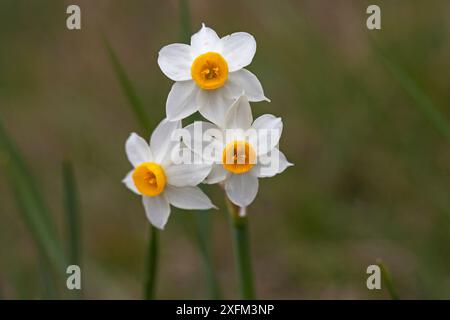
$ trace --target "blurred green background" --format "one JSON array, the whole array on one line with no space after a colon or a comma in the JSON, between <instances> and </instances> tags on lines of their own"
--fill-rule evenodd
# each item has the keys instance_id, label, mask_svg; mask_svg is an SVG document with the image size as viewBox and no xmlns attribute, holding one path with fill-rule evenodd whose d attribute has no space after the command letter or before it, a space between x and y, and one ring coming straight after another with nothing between
<instances>
[{"instance_id":1,"label":"blurred green background","mask_svg":"<svg viewBox=\"0 0 450 320\"><path fill-rule=\"evenodd\" d=\"M386 263L400 298L450 298L450 140L445 135L450 117L450 2L445 0L417 1L272 1L266 0L222 1L190 0L191 28L196 32L204 21L222 36L238 31L246 31L255 36L259 48L249 69L258 76L271 101L252 104L254 114L272 113L284 119L284 131L280 147L294 165L277 177L260 181L260 192L249 210L252 251L258 297L270 299L390 298L386 291L369 291L366 287L366 268L380 257ZM149 137L152 127L143 133L131 112L101 38L105 34L125 68L154 126L164 117L166 98L172 83L160 71L156 61L159 48L181 40L179 1L110 0L42 1L1 0L0 8L0 120L21 151L36 178L63 240L64 221L61 164L65 158L72 162L79 190L81 219L84 298L141 298L148 227L140 199L127 190L120 182L130 168L124 152L124 142L132 130ZM17 208L4 169L0 169L0 299L42 298L44 288L40 263L35 244ZM160 265L157 292L157 298L209 298L199 253L185 227L193 223L185 212L174 212L160 239ZM212 212L212 251L216 273L224 298L237 298L230 233L222 194L217 186L208 186L209 193L221 210ZM382 31L369 31L366 27L366 9L369 4L380 4L382 15ZM82 12L82 31L66 30L66 6L78 3ZM422 93L429 97L433 104L423 103Z\"/></svg>"}]
</instances>

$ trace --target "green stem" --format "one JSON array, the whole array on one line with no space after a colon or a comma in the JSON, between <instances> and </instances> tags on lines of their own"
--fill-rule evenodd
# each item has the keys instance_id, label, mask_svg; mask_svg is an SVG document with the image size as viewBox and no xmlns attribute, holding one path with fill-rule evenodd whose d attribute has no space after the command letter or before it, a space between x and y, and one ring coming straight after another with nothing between
<instances>
[{"instance_id":1,"label":"green stem","mask_svg":"<svg viewBox=\"0 0 450 320\"><path fill-rule=\"evenodd\" d=\"M149 239L147 255L146 272L147 277L145 282L144 295L144 299L148 300L152 300L155 296L156 278L157 270L158 248L158 235L159 237L158 230L154 227L150 225L150 235Z\"/></svg>"},{"instance_id":2,"label":"green stem","mask_svg":"<svg viewBox=\"0 0 450 320\"><path fill-rule=\"evenodd\" d=\"M239 213L240 208L231 203L227 197L226 201L230 216L230 223L233 235L233 242L235 261L235 265L239 275L238 282L242 299L255 299L255 295L252 270L250 248L248 226L248 219L246 215L242 216Z\"/></svg>"}]
</instances>

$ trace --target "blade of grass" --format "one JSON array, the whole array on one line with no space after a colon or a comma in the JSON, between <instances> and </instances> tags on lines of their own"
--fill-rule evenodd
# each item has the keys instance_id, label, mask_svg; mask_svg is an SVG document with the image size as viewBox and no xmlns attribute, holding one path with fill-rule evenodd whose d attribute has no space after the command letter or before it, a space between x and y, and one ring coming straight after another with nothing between
<instances>
[{"instance_id":1,"label":"blade of grass","mask_svg":"<svg viewBox=\"0 0 450 320\"><path fill-rule=\"evenodd\" d=\"M71 265L78 265L81 269L81 256L80 223L80 215L79 196L72 164L68 161L64 161L62 165L63 191L63 199L66 215L66 239L68 254L68 263ZM81 298L82 294L82 290L73 291L75 297Z\"/></svg>"},{"instance_id":2,"label":"blade of grass","mask_svg":"<svg viewBox=\"0 0 450 320\"><path fill-rule=\"evenodd\" d=\"M377 49L379 54L386 66L402 87L410 96L415 101L415 105L439 132L450 141L450 125L443 115L439 111L431 99L401 67L390 60L387 55L382 52L378 47Z\"/></svg>"},{"instance_id":3,"label":"blade of grass","mask_svg":"<svg viewBox=\"0 0 450 320\"><path fill-rule=\"evenodd\" d=\"M21 213L27 227L32 235L40 254L54 269L60 276L64 275L66 265L64 255L58 239L54 225L44 200L40 193L35 180L31 172L28 168L22 156L0 122L0 155L2 159L2 165L5 170L7 178L12 189L16 202L18 208Z\"/></svg>"},{"instance_id":4,"label":"blade of grass","mask_svg":"<svg viewBox=\"0 0 450 320\"><path fill-rule=\"evenodd\" d=\"M150 126L150 122L147 114L144 109L142 104L129 78L118 57L109 42L105 35L103 38L104 44L109 56L110 61L113 67L119 82L124 94L127 99L132 110L135 115L137 120L141 126L145 130L149 130Z\"/></svg>"},{"instance_id":5,"label":"blade of grass","mask_svg":"<svg viewBox=\"0 0 450 320\"><path fill-rule=\"evenodd\" d=\"M39 269L41 274L42 282L43 282L42 293L43 297L47 300L54 299L57 297L56 285L52 276L52 274L50 270L48 270L52 268L49 265L48 260L46 259L41 255L39 255Z\"/></svg>"},{"instance_id":6,"label":"blade of grass","mask_svg":"<svg viewBox=\"0 0 450 320\"><path fill-rule=\"evenodd\" d=\"M377 265L380 267L382 279L384 284L385 284L388 291L390 295L392 300L399 300L399 297L397 293L393 284L392 279L385 265L381 259L377 259Z\"/></svg>"},{"instance_id":7,"label":"blade of grass","mask_svg":"<svg viewBox=\"0 0 450 320\"><path fill-rule=\"evenodd\" d=\"M70 162L65 161L62 166L63 185L64 195L64 205L66 212L66 219L68 251L68 263L73 264L80 266L80 221L79 208L78 195L73 168Z\"/></svg>"}]
</instances>

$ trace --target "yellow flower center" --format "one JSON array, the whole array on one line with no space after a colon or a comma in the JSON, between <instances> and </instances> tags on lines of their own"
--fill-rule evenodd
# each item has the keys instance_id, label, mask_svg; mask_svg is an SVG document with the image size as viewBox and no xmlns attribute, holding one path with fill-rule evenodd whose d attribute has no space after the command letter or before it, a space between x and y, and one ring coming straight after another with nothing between
<instances>
[{"instance_id":1,"label":"yellow flower center","mask_svg":"<svg viewBox=\"0 0 450 320\"><path fill-rule=\"evenodd\" d=\"M256 153L254 149L248 142L244 141L234 141L227 144L223 151L222 158L222 164L225 169L233 173L238 174L244 173L249 171L253 167L256 162Z\"/></svg>"},{"instance_id":2,"label":"yellow flower center","mask_svg":"<svg viewBox=\"0 0 450 320\"><path fill-rule=\"evenodd\" d=\"M166 183L166 177L163 168L159 165L155 163L151 162L146 162L136 167L132 174L132 177L136 187L141 194L148 196L157 196L162 193L165 187Z\"/></svg>"},{"instance_id":3,"label":"yellow flower center","mask_svg":"<svg viewBox=\"0 0 450 320\"><path fill-rule=\"evenodd\" d=\"M191 75L193 79L197 84L197 85L203 89L210 90L219 88L223 86L228 76L228 65L226 61L219 53L213 52L208 52L198 56L194 61L191 67Z\"/></svg>"}]
</instances>

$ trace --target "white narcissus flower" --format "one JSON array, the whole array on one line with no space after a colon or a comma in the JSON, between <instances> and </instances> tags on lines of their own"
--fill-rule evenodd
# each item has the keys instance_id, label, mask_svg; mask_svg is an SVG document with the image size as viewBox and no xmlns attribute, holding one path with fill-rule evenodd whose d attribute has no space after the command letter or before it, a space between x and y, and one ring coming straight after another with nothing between
<instances>
[{"instance_id":1,"label":"white narcissus flower","mask_svg":"<svg viewBox=\"0 0 450 320\"><path fill-rule=\"evenodd\" d=\"M235 204L241 207L245 207L252 203L258 192L258 178L271 177L282 172L292 164L288 162L284 154L278 149L278 145L283 125L281 119L269 114L261 115L254 122L249 103L246 97L242 94L233 104L226 115L224 127L220 128L210 123L204 122L198 122L185 127L190 138L185 140L186 145L195 152L205 158L207 162L213 159L214 163L210 173L204 182L209 184L218 183L223 183L228 198ZM203 131L199 135L197 131ZM202 128L198 127L200 123Z\"/></svg>"},{"instance_id":2,"label":"white narcissus flower","mask_svg":"<svg viewBox=\"0 0 450 320\"><path fill-rule=\"evenodd\" d=\"M215 207L197 185L202 182L211 170L211 166L205 163L199 164L175 164L171 158L174 148L179 147L180 141L172 138L175 131L181 127L181 121L171 122L164 119L151 134L150 145L142 138L133 132L127 140L125 147L127 156L134 168L123 180L124 184L135 193L141 195L146 215L151 224L158 228L163 229L170 215L170 204L176 207L184 209L209 209Z\"/></svg>"},{"instance_id":3,"label":"white narcissus flower","mask_svg":"<svg viewBox=\"0 0 450 320\"><path fill-rule=\"evenodd\" d=\"M225 116L231 104L244 92L250 101L255 101L269 100L265 97L261 84L255 75L243 68L250 64L256 51L256 42L253 36L244 32L239 32L220 38L215 31L203 25L199 32L191 36L191 45L176 43L165 46L159 51L158 63L163 73L172 80L177 82L173 84L166 103L166 113L169 120L180 120L198 111L208 120L220 126L224 125Z\"/></svg>"}]
</instances>

